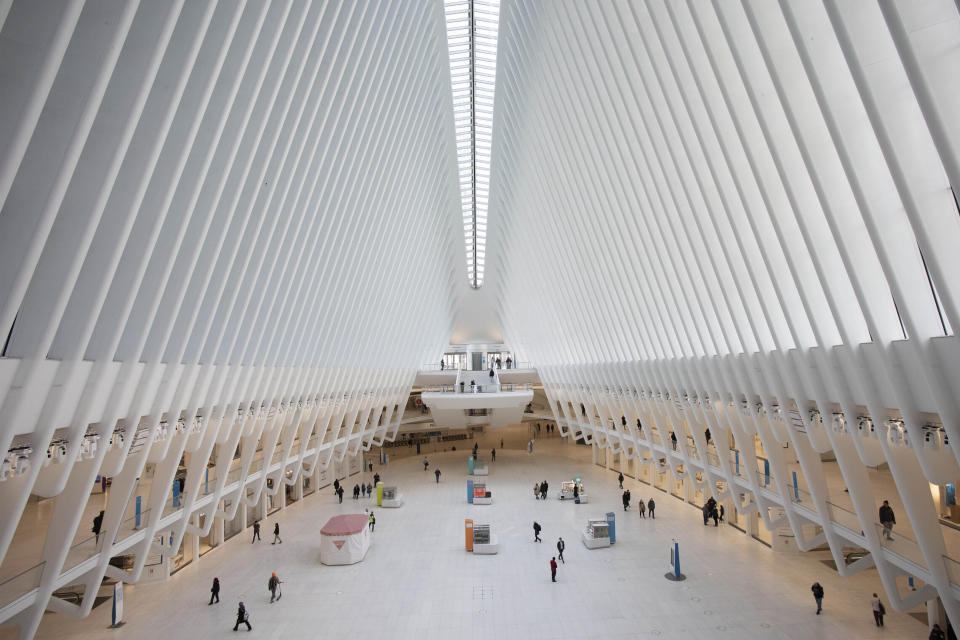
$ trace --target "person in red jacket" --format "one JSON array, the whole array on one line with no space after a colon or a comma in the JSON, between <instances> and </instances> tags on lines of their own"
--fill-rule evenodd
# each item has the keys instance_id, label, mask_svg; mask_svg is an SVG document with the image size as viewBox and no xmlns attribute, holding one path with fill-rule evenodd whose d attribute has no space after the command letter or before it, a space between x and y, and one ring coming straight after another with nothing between
<instances>
[{"instance_id":1,"label":"person in red jacket","mask_svg":"<svg viewBox=\"0 0 960 640\"><path fill-rule=\"evenodd\" d=\"M556 558L552 556L550 563L552 582L556 582L557 567Z\"/></svg>"}]
</instances>

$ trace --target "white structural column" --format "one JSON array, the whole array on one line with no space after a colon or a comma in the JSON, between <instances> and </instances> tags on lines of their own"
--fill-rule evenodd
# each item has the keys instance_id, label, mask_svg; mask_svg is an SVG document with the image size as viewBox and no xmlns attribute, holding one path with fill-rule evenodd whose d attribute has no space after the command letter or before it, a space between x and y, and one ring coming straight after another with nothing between
<instances>
[{"instance_id":1,"label":"white structural column","mask_svg":"<svg viewBox=\"0 0 960 640\"><path fill-rule=\"evenodd\" d=\"M464 267L444 9L441 2L227 2L196 0L35 3L0 2L0 77L4 78L0 140L0 334L0 448L4 453L0 490L0 623L19 625L21 637L31 638L45 609L80 617L89 613L104 575L135 583L155 555L197 554L200 536L222 541L225 521L260 514L270 497L283 503L286 487L302 497L301 482L395 436L417 367L442 349L453 328L455 287ZM11 542L30 495L57 498L38 565L9 573ZM87 499L97 476L112 478L99 544L88 541ZM86 594L79 606L52 596L58 588L83 584ZM117 555L133 556L132 570L108 564ZM176 505L171 488L185 474ZM133 506L138 495L143 509L136 525Z\"/></svg>"},{"instance_id":2,"label":"white structural column","mask_svg":"<svg viewBox=\"0 0 960 640\"><path fill-rule=\"evenodd\" d=\"M949 0L897 3L624 0L608 3L504 1L501 7L486 286L495 289L504 336L524 360L535 361L561 432L636 461L639 476L689 479L686 490L713 496L772 531L787 526L801 551L827 543L842 574L876 566L892 605L900 610L939 595L954 625L960 624L960 549L948 543L929 489L960 478L960 344L956 336L960 287L957 148L955 71L960 30L959 6ZM885 541L876 511L883 499L896 497L910 534ZM898 496L875 495L867 468L888 465ZM823 459L835 460L850 496L830 495ZM854 544L870 554L848 566L841 549ZM908 591L898 576L916 577L917 591Z\"/></svg>"}]
</instances>

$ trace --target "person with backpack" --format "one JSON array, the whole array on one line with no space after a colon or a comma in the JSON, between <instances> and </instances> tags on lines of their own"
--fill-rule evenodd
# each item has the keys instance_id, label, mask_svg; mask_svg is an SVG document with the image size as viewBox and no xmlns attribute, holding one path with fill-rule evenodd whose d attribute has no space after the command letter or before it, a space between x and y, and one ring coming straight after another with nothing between
<instances>
[{"instance_id":1,"label":"person with backpack","mask_svg":"<svg viewBox=\"0 0 960 640\"><path fill-rule=\"evenodd\" d=\"M539 536L541 530L541 526L538 522L534 521L533 524L533 528L535 536L534 540L538 542L542 542L542 541Z\"/></svg>"},{"instance_id":2,"label":"person with backpack","mask_svg":"<svg viewBox=\"0 0 960 640\"><path fill-rule=\"evenodd\" d=\"M260 536L260 524L258 520L253 523L253 538L251 544L261 539Z\"/></svg>"},{"instance_id":3,"label":"person with backpack","mask_svg":"<svg viewBox=\"0 0 960 640\"><path fill-rule=\"evenodd\" d=\"M271 595L270 603L272 603L276 600L279 600L282 596L282 592L280 592L279 586L281 582L276 573L274 572L268 582L268 590L270 591Z\"/></svg>"},{"instance_id":4,"label":"person with backpack","mask_svg":"<svg viewBox=\"0 0 960 640\"><path fill-rule=\"evenodd\" d=\"M211 596L210 601L207 605L212 605L215 598L218 604L220 600L219 597L220 587L220 583L218 577L214 577L213 582L211 589Z\"/></svg>"},{"instance_id":5,"label":"person with backpack","mask_svg":"<svg viewBox=\"0 0 960 640\"><path fill-rule=\"evenodd\" d=\"M278 542L282 544L282 539L280 538L280 534L279 523L277 522L274 529L274 540L271 544L277 544ZM340 490L342 497L342 487Z\"/></svg>"},{"instance_id":6,"label":"person with backpack","mask_svg":"<svg viewBox=\"0 0 960 640\"><path fill-rule=\"evenodd\" d=\"M252 631L252 627L249 622L249 615L247 611L243 602L241 600L238 607L236 624L232 630L237 631L240 624L242 623L247 625L248 631Z\"/></svg>"},{"instance_id":7,"label":"person with backpack","mask_svg":"<svg viewBox=\"0 0 960 640\"><path fill-rule=\"evenodd\" d=\"M824 595L824 590L819 582L815 582L811 588L813 595L817 604L817 609L816 614L820 615L822 611L822 602Z\"/></svg>"},{"instance_id":8,"label":"person with backpack","mask_svg":"<svg viewBox=\"0 0 960 640\"><path fill-rule=\"evenodd\" d=\"M876 593L873 593L873 596L871 600L871 604L874 618L877 627L884 627L883 619L885 612L885 608Z\"/></svg>"},{"instance_id":9,"label":"person with backpack","mask_svg":"<svg viewBox=\"0 0 960 640\"><path fill-rule=\"evenodd\" d=\"M650 498L647 504L647 508L650 515L651 519L655 519L655 502L653 498Z\"/></svg>"}]
</instances>

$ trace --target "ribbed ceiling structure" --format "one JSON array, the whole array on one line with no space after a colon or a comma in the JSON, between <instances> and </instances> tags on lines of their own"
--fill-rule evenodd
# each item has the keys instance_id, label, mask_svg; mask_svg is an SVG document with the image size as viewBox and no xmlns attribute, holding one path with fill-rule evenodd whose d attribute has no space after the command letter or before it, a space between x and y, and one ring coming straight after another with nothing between
<instances>
[{"instance_id":1,"label":"ribbed ceiling structure","mask_svg":"<svg viewBox=\"0 0 960 640\"><path fill-rule=\"evenodd\" d=\"M0 365L0 450L7 452L0 492L0 558L4 558L28 495L59 496L41 564L18 578L29 599L0 604L29 637L67 569L76 573L71 545L88 493L97 474L115 477L103 528L107 547L118 539L129 496L142 473L154 479L143 527L133 543L138 577L162 517L169 516L170 485L184 451L197 461L184 497L188 506L163 528L175 531L171 549L179 547L207 460L217 444L218 468L226 469L239 444L245 476L257 472L254 450L278 451L274 466L262 471L249 504L257 504L271 474L270 492L394 433L417 368L442 350L453 328L454 277L463 278L464 257L457 213L459 199L444 14L441 2L251 2L115 0L0 3L0 329L6 342ZM205 512L208 532L221 496L231 497L231 519L243 500L221 473ZM82 578L94 596L110 553L82 564ZM53 598L51 606L77 616L90 611L92 596L79 609Z\"/></svg>"},{"instance_id":2,"label":"ribbed ceiling structure","mask_svg":"<svg viewBox=\"0 0 960 640\"><path fill-rule=\"evenodd\" d=\"M960 14L954 0L609 0L503 0L500 7L491 149L488 246L464 256L465 214L444 1L0 0L0 452L0 563L9 568L11 540L30 496L57 497L40 562L0 581L0 619L31 638L45 609L86 616L104 576L135 583L151 553L171 556L188 535L205 535L311 475L396 436L416 370L438 358L465 309L496 308L505 343L537 368L561 431L695 485L744 513L758 512L768 530L791 529L801 550L828 544L841 574L876 567L893 608L906 609L939 595L951 619L960 624L960 558L949 557L929 488L960 479L960 217L955 190L960 187ZM909 549L881 541L868 467L889 466L916 538ZM113 478L99 542L89 548L74 542L90 525L81 519L97 475ZM855 510L842 524L824 483L822 457L836 458ZM791 499L786 451L796 456L808 498ZM760 478L739 468L755 464L754 441L761 443L770 467ZM80 606L52 596L58 587L84 584ZM131 499L146 487L142 524L130 525ZM870 553L848 567L843 553L850 544ZM136 557L129 571L108 565L120 554ZM183 493L171 494L182 461L187 468ZM905 574L922 581L912 594L897 586Z\"/></svg>"},{"instance_id":3,"label":"ribbed ceiling structure","mask_svg":"<svg viewBox=\"0 0 960 640\"><path fill-rule=\"evenodd\" d=\"M942 486L960 477L960 344L960 212L954 192L960 185L960 90L960 15L952 0L905 2L666 0L598 2L504 2L501 8L488 253L488 285L496 280L505 341L536 366L562 428L675 478L694 477L697 488L734 502L745 512L758 511L770 532L786 525L804 550L828 542L842 573L875 565L898 611L939 593L954 623L960 622L958 561L947 556L928 482ZM886 496L873 494L866 466L889 465L917 539L910 553L882 546L875 509ZM827 493L819 456L837 459L857 514L843 527ZM754 437L760 438L776 481L770 488L732 463L734 446L753 468ZM786 456L795 454L812 497L797 507ZM848 569L841 550L850 543L871 551L869 561ZM899 593L896 575L923 576L923 593ZM707 428L731 452L715 450L703 437ZM669 447L671 433L685 446Z\"/></svg>"}]
</instances>

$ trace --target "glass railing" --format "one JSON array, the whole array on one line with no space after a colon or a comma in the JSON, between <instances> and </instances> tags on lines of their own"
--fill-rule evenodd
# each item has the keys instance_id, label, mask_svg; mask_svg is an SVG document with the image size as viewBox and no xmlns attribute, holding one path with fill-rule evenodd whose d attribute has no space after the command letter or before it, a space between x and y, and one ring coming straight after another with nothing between
<instances>
[{"instance_id":1,"label":"glass railing","mask_svg":"<svg viewBox=\"0 0 960 640\"><path fill-rule=\"evenodd\" d=\"M856 535L863 535L858 516L852 511L827 500L827 506L829 511L830 519L832 522L847 529Z\"/></svg>"},{"instance_id":2,"label":"glass railing","mask_svg":"<svg viewBox=\"0 0 960 640\"><path fill-rule=\"evenodd\" d=\"M148 509L140 513L139 519L136 514L127 518L121 523L114 543L121 542L143 528L147 525L149 518L150 510Z\"/></svg>"},{"instance_id":3,"label":"glass railing","mask_svg":"<svg viewBox=\"0 0 960 640\"><path fill-rule=\"evenodd\" d=\"M887 539L883 525L879 523L874 523L874 526L880 538L881 546L888 550L917 564L922 567L926 567L926 562L922 553L918 542L901 532L896 530L896 527L890 532L891 538Z\"/></svg>"},{"instance_id":4,"label":"glass railing","mask_svg":"<svg viewBox=\"0 0 960 640\"><path fill-rule=\"evenodd\" d=\"M949 581L955 585L960 585L960 562L946 556L943 556Z\"/></svg>"},{"instance_id":5,"label":"glass railing","mask_svg":"<svg viewBox=\"0 0 960 640\"><path fill-rule=\"evenodd\" d=\"M66 560L63 566L63 572L75 567L81 563L99 553L99 545L95 536L91 535L72 545L68 551Z\"/></svg>"},{"instance_id":6,"label":"glass railing","mask_svg":"<svg viewBox=\"0 0 960 640\"><path fill-rule=\"evenodd\" d=\"M44 561L15 575L0 583L0 608L7 605L37 588L38 588L45 564Z\"/></svg>"}]
</instances>

